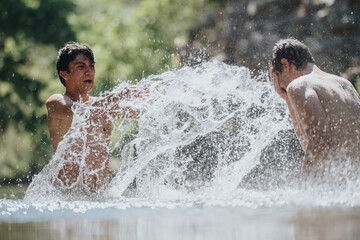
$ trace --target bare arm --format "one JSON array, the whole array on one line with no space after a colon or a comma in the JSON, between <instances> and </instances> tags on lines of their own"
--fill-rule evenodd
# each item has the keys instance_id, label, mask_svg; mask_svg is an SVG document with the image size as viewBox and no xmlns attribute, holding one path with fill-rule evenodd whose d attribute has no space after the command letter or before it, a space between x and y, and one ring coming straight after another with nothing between
<instances>
[{"instance_id":1,"label":"bare arm","mask_svg":"<svg viewBox=\"0 0 360 240\"><path fill-rule=\"evenodd\" d=\"M74 103L69 99L60 94L56 94L51 96L46 102L47 112L47 120L50 137L54 152L56 151L58 144L63 138L63 137L69 129L72 122L73 114L71 107Z\"/></svg>"},{"instance_id":2,"label":"bare arm","mask_svg":"<svg viewBox=\"0 0 360 240\"><path fill-rule=\"evenodd\" d=\"M302 125L300 124L294 109L290 101L290 100L287 101L287 103L292 120L294 127L295 132L304 151L307 149L308 143L308 137L307 137Z\"/></svg>"},{"instance_id":3,"label":"bare arm","mask_svg":"<svg viewBox=\"0 0 360 240\"><path fill-rule=\"evenodd\" d=\"M273 81L274 86L275 90L280 96L282 98L286 101L292 120L295 132L304 151L306 150L308 143L306 134L302 126L299 122L297 118L296 113L292 104L289 98L288 94L286 90L280 87L279 80L279 79L276 72L275 72L273 68L271 68L270 71L270 76Z\"/></svg>"},{"instance_id":4,"label":"bare arm","mask_svg":"<svg viewBox=\"0 0 360 240\"><path fill-rule=\"evenodd\" d=\"M120 108L118 103L123 100L130 100L136 98L142 98L149 95L148 88L143 91L138 91L135 86L130 88L125 88L119 93L112 93L104 97L95 100L91 105L98 109L93 111L92 117L97 117L101 114L110 114L113 118L122 119L124 118L135 119L139 118L140 111L129 108L131 107Z\"/></svg>"}]
</instances>

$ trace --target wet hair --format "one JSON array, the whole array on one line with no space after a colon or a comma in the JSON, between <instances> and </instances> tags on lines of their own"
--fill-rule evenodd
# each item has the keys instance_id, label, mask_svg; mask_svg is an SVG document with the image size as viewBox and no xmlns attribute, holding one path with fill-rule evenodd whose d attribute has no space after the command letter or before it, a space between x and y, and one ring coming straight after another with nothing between
<instances>
[{"instance_id":1,"label":"wet hair","mask_svg":"<svg viewBox=\"0 0 360 240\"><path fill-rule=\"evenodd\" d=\"M62 84L66 87L66 83L64 79L60 76L60 71L67 71L69 74L69 63L75 59L77 55L82 54L84 54L88 59L90 63L94 63L94 56L93 52L87 45L75 42L67 42L64 47L59 50L56 62L56 66L59 77Z\"/></svg>"},{"instance_id":2,"label":"wet hair","mask_svg":"<svg viewBox=\"0 0 360 240\"><path fill-rule=\"evenodd\" d=\"M272 52L271 56L270 63L273 68L281 73L283 69L281 61L282 59L286 59L290 64L294 64L298 70L304 69L308 63L316 63L309 49L306 45L294 38L289 38L287 39L283 39L278 41L275 45Z\"/></svg>"}]
</instances>

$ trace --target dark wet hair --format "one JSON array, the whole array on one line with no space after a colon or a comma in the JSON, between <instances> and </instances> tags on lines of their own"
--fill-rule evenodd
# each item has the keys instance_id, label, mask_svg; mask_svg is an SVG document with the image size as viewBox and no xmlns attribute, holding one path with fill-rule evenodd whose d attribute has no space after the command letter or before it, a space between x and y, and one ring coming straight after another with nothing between
<instances>
[{"instance_id":1,"label":"dark wet hair","mask_svg":"<svg viewBox=\"0 0 360 240\"><path fill-rule=\"evenodd\" d=\"M309 49L306 45L294 38L289 38L287 39L283 39L278 41L275 45L272 52L271 57L270 63L273 68L281 73L283 69L281 61L282 59L286 59L290 64L294 64L298 70L304 69L307 63L316 63Z\"/></svg>"},{"instance_id":2,"label":"dark wet hair","mask_svg":"<svg viewBox=\"0 0 360 240\"><path fill-rule=\"evenodd\" d=\"M90 63L94 63L94 55L92 51L87 45L75 42L67 42L64 47L59 50L56 62L56 66L59 77L62 84L66 87L66 85L65 81L60 75L60 71L67 71L69 74L69 63L75 59L77 55L82 54L83 54L87 57L90 62Z\"/></svg>"}]
</instances>

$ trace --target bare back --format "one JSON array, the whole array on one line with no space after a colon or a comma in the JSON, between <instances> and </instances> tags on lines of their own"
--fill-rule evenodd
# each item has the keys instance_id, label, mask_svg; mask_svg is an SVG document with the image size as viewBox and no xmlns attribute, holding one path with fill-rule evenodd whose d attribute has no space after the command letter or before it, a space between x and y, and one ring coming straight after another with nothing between
<instances>
[{"instance_id":1,"label":"bare back","mask_svg":"<svg viewBox=\"0 0 360 240\"><path fill-rule=\"evenodd\" d=\"M360 162L359 152L360 144L359 136L360 130L360 99L358 94L349 81L340 77L326 73L317 68L310 74L305 75L291 82L287 88L289 96L295 111L297 119L306 136L309 145L305 148L304 172L314 167L313 165L325 160L334 160L349 159Z\"/></svg>"}]
</instances>

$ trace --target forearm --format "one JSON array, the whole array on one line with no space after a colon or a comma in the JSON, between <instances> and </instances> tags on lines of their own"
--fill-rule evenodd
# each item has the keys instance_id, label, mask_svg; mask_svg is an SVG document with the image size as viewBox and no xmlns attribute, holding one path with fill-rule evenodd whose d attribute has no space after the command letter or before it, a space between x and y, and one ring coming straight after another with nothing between
<instances>
[{"instance_id":1,"label":"forearm","mask_svg":"<svg viewBox=\"0 0 360 240\"><path fill-rule=\"evenodd\" d=\"M274 68L271 68L270 71L271 78L273 81L275 90L279 95L279 96L285 100L288 106L294 127L295 132L301 144L303 149L306 150L308 144L307 142L307 138L305 132L303 128L299 122L297 117L296 112L290 100L287 90L281 87L281 85L279 81L279 77Z\"/></svg>"},{"instance_id":2,"label":"forearm","mask_svg":"<svg viewBox=\"0 0 360 240\"><path fill-rule=\"evenodd\" d=\"M297 116L293 107L290 101L291 100L286 100L288 107L292 120L295 132L304 151L307 149L308 143L308 139L305 132L303 128L299 122L297 118Z\"/></svg>"},{"instance_id":3,"label":"forearm","mask_svg":"<svg viewBox=\"0 0 360 240\"><path fill-rule=\"evenodd\" d=\"M130 108L132 107L124 107L126 108L114 109L110 111L109 110L109 114L112 118L117 119L139 119L140 117L141 111L136 109L137 110Z\"/></svg>"},{"instance_id":4,"label":"forearm","mask_svg":"<svg viewBox=\"0 0 360 240\"><path fill-rule=\"evenodd\" d=\"M126 92L121 91L120 93L112 93L104 97L99 98L92 102L93 103L89 102L87 103L91 104L91 118L97 118L102 116L100 115L107 114L113 116L120 114L124 110L120 107L119 106L119 102L127 97Z\"/></svg>"},{"instance_id":5,"label":"forearm","mask_svg":"<svg viewBox=\"0 0 360 240\"><path fill-rule=\"evenodd\" d=\"M111 96L109 95L110 99L109 104L110 102L112 107L108 108L108 112L113 118L120 119L137 119L139 118L142 111L139 109L134 108L131 106L120 106L116 103L125 100L133 100L136 98L141 98L148 96L148 91L147 89L141 90L140 91L135 87L132 87L128 88L124 88L120 93L112 94Z\"/></svg>"},{"instance_id":6,"label":"forearm","mask_svg":"<svg viewBox=\"0 0 360 240\"><path fill-rule=\"evenodd\" d=\"M104 97L97 99L91 103L92 109L92 118L97 118L101 116L99 115L105 114L113 118L118 119L138 119L142 111L138 109L134 109L126 104L123 104L126 106L122 106L121 101L126 101L126 100L130 101L136 98L142 98L148 96L148 91L147 89L139 91L136 87L131 87L127 88L124 88L120 91L115 92L117 93L112 93Z\"/></svg>"}]
</instances>

